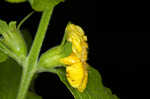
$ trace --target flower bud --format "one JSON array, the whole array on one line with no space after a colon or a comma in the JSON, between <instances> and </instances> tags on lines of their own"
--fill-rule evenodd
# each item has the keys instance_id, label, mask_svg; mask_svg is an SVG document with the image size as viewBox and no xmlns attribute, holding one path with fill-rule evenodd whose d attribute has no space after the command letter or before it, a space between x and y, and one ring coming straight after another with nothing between
<instances>
[{"instance_id":1,"label":"flower bud","mask_svg":"<svg viewBox=\"0 0 150 99\"><path fill-rule=\"evenodd\" d=\"M78 26L73 24L69 23L66 28L64 37L62 41L61 45L55 47L49 50L43 54L42 55L40 58L40 60L38 65L42 71L42 69L47 70L45 69L49 70L52 69L57 66L64 66L66 69L66 77L69 83L72 87L77 89L78 91L83 92L85 89L87 84L88 78L87 62L87 54L88 54L87 50L88 46L87 42L87 38L84 33L84 32L81 27Z\"/></svg>"},{"instance_id":2,"label":"flower bud","mask_svg":"<svg viewBox=\"0 0 150 99\"><path fill-rule=\"evenodd\" d=\"M25 57L27 53L27 49L26 44L22 36L20 31L16 28L16 22L14 21L10 22L9 25L4 21L0 20L0 34L2 34L2 38L1 36L0 41L2 43L15 54L17 55L15 56L21 57Z\"/></svg>"}]
</instances>

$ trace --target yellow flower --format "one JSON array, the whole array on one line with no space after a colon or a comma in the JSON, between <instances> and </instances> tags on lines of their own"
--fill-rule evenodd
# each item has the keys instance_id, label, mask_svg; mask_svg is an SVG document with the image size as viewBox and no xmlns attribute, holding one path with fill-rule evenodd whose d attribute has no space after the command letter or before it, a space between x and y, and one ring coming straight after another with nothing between
<instances>
[{"instance_id":1,"label":"yellow flower","mask_svg":"<svg viewBox=\"0 0 150 99\"><path fill-rule=\"evenodd\" d=\"M83 30L79 26L72 24L68 24L67 28L66 29L67 37L67 41L71 42L72 44L72 53L71 55L60 60L60 61L66 65L66 76L68 81L72 87L76 88L81 92L83 92L86 87L88 78L87 63L86 64L87 58L87 53L88 53L87 51L88 45L86 41L87 41L87 37L85 35Z\"/></svg>"}]
</instances>

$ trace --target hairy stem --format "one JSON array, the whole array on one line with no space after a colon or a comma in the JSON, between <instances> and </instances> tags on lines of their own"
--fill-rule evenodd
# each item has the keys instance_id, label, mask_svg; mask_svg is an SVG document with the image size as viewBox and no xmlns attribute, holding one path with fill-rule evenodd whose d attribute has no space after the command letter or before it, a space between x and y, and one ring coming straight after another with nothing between
<instances>
[{"instance_id":1,"label":"hairy stem","mask_svg":"<svg viewBox=\"0 0 150 99\"><path fill-rule=\"evenodd\" d=\"M53 7L51 7L45 10L44 11L41 18L37 33L36 34L34 41L28 56L23 67L24 67L23 70L21 81L21 82L18 93L17 99L25 99L26 94L28 90L30 83L34 74L35 74L37 66L37 62L39 55L43 40L45 36L48 26L49 22L53 9Z\"/></svg>"}]
</instances>

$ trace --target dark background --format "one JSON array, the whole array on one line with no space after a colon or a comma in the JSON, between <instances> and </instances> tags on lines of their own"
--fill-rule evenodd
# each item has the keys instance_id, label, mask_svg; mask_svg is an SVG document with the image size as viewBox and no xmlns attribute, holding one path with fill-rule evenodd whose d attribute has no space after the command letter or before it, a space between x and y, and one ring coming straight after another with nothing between
<instances>
[{"instance_id":1,"label":"dark background","mask_svg":"<svg viewBox=\"0 0 150 99\"><path fill-rule=\"evenodd\" d=\"M122 99L134 99L141 94L141 89L144 85L140 82L144 82L143 78L144 78L146 73L147 73L145 68L150 65L150 54L149 43L150 45L149 36L149 30L148 11L148 6L146 2L131 1L127 1L99 2L95 0L66 0L66 2L58 5L54 10L54 11L42 49L41 53L58 44L59 44L62 38L66 24L70 21L83 27L88 38L89 48L89 57L88 62L95 68L99 70L102 76L104 85L112 89L112 92L118 95ZM53 99L61 98L70 99L74 99L70 93L60 81L56 75L48 73L41 73L38 77L35 82L35 86L36 92L40 95L45 99L49 99L52 97L56 97ZM0 18L7 21L14 20L20 21L24 17L32 10L28 3L16 4L11 4L0 1ZM30 31L33 38L34 37L39 21L41 13L36 12L33 16L24 23L23 27L27 27Z\"/></svg>"}]
</instances>

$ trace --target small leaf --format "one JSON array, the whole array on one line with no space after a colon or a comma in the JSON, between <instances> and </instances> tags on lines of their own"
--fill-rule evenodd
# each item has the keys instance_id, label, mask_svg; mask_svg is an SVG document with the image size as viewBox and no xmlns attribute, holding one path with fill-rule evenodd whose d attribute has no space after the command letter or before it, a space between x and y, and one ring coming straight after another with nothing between
<instances>
[{"instance_id":1,"label":"small leaf","mask_svg":"<svg viewBox=\"0 0 150 99\"><path fill-rule=\"evenodd\" d=\"M89 76L88 79L88 83L86 89L85 88L84 92L80 92L76 89L72 87L71 87L66 78L66 73L64 68L58 69L57 68L57 73L60 79L66 86L70 91L74 97L76 99L118 99L117 96L111 94L109 89L109 93L107 88L107 91L102 83L102 79L98 71L95 69L89 66L88 69Z\"/></svg>"},{"instance_id":2,"label":"small leaf","mask_svg":"<svg viewBox=\"0 0 150 99\"><path fill-rule=\"evenodd\" d=\"M26 1L28 0L4 0L11 3L21 3Z\"/></svg>"},{"instance_id":3,"label":"small leaf","mask_svg":"<svg viewBox=\"0 0 150 99\"><path fill-rule=\"evenodd\" d=\"M63 1L65 0L29 0L30 3L32 7L35 11L43 11L48 8L51 7L53 8L54 6Z\"/></svg>"},{"instance_id":4,"label":"small leaf","mask_svg":"<svg viewBox=\"0 0 150 99\"><path fill-rule=\"evenodd\" d=\"M0 63L0 99L16 99L16 96L17 94L20 81L21 73L22 70L21 66L20 66L15 62L12 60L8 59L8 60L2 63ZM35 93L29 92L28 91L27 98L25 99L41 99L41 97L37 96Z\"/></svg>"}]
</instances>

